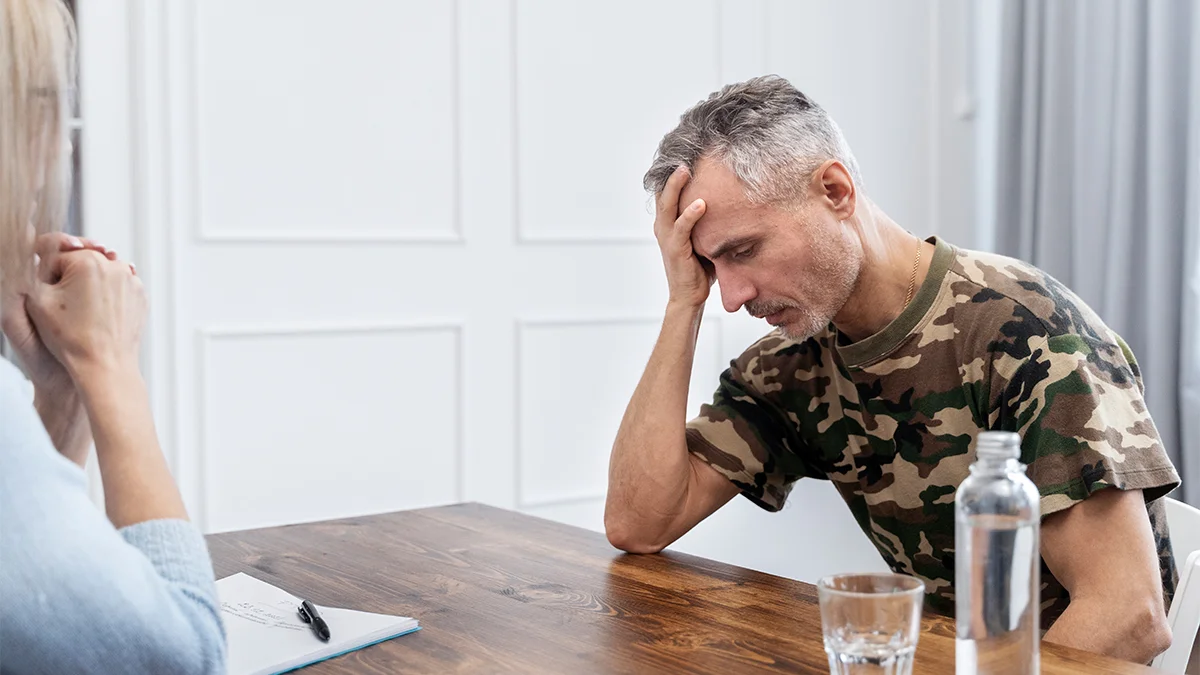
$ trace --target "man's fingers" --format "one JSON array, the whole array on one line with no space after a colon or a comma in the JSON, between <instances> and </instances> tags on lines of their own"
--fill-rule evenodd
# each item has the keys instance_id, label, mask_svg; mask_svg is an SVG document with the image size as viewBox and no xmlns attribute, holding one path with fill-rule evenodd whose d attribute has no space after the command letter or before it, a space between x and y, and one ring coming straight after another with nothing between
<instances>
[{"instance_id":1,"label":"man's fingers","mask_svg":"<svg viewBox=\"0 0 1200 675\"><path fill-rule=\"evenodd\" d=\"M690 178L690 174L687 168L681 165L671 175L658 197L658 215L668 221L675 219L678 214L678 202L680 193Z\"/></svg>"},{"instance_id":2,"label":"man's fingers","mask_svg":"<svg viewBox=\"0 0 1200 675\"><path fill-rule=\"evenodd\" d=\"M690 239L692 231L696 223L703 215L706 209L706 205L703 199L696 199L686 207L675 221L674 228L674 235L680 239Z\"/></svg>"}]
</instances>

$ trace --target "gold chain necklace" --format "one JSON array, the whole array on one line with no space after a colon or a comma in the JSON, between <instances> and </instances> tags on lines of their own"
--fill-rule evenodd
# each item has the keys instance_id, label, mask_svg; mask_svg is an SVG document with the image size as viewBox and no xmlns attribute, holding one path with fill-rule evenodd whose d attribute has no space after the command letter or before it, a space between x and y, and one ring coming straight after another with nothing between
<instances>
[{"instance_id":1,"label":"gold chain necklace","mask_svg":"<svg viewBox=\"0 0 1200 675\"><path fill-rule=\"evenodd\" d=\"M920 240L918 242L917 254L914 263L906 296L904 307L908 306L913 296L915 289L915 283L921 259L922 248Z\"/></svg>"}]
</instances>

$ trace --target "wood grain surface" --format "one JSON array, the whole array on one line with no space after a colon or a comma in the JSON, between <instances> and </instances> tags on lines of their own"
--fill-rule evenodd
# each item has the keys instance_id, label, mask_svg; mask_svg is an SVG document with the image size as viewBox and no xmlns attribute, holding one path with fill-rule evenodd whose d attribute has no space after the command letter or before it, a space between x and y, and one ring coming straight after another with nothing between
<instances>
[{"instance_id":1,"label":"wood grain surface","mask_svg":"<svg viewBox=\"0 0 1200 675\"><path fill-rule=\"evenodd\" d=\"M601 534L479 504L465 504L397 513L208 536L218 578L243 571L321 605L417 617L423 630L304 669L306 675L341 673L643 673L828 673L815 586L684 554L626 555L612 548ZM1043 643L1042 674L1130 674L1159 672L1152 669ZM943 675L954 672L954 623L938 616L925 618L914 673Z\"/></svg>"}]
</instances>

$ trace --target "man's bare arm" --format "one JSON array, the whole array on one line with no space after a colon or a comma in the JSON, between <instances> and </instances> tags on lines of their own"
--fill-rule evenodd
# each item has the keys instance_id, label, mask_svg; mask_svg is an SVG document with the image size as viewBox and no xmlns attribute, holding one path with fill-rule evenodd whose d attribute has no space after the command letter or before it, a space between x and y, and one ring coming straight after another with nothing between
<instances>
[{"instance_id":1,"label":"man's bare arm","mask_svg":"<svg viewBox=\"0 0 1200 675\"><path fill-rule=\"evenodd\" d=\"M1171 636L1162 597L1162 586L1155 541L1141 490L1107 488L1066 510L1048 516L1041 525L1041 543L1042 555L1049 569L1070 593L1070 605L1044 636L1047 641L1140 663L1147 663L1170 646Z\"/></svg>"},{"instance_id":2,"label":"man's bare arm","mask_svg":"<svg viewBox=\"0 0 1200 675\"><path fill-rule=\"evenodd\" d=\"M691 231L706 209L703 200L696 200L680 212L678 198L690 175L681 167L672 175L657 200L657 213L654 227L667 274L670 296L659 338L642 377L624 415L610 459L605 528L612 545L630 552L649 553L661 550L728 501L738 492L733 484L687 450L685 431L687 396L699 327L712 279L691 248Z\"/></svg>"},{"instance_id":3,"label":"man's bare arm","mask_svg":"<svg viewBox=\"0 0 1200 675\"><path fill-rule=\"evenodd\" d=\"M615 547L634 553L656 553L677 539L737 494L737 489L728 479L687 450L685 432L686 401L700 313L669 309L654 351L624 416L611 456L605 522L608 539Z\"/></svg>"}]
</instances>

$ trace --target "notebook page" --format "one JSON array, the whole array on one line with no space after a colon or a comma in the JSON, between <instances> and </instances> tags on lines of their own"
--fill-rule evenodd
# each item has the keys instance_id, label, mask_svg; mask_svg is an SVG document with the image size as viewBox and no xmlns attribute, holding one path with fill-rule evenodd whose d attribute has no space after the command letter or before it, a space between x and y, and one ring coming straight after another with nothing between
<instances>
[{"instance_id":1,"label":"notebook page","mask_svg":"<svg viewBox=\"0 0 1200 675\"><path fill-rule=\"evenodd\" d=\"M217 581L217 588L229 643L228 672L232 675L268 675L281 672L370 644L379 640L416 629L417 621L408 617L401 617L317 606L330 629L331 639L328 643L319 640L309 626L301 620L297 611L300 599L276 587L248 575L240 573Z\"/></svg>"}]
</instances>

